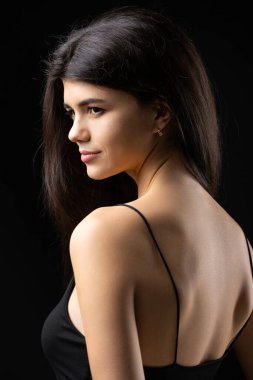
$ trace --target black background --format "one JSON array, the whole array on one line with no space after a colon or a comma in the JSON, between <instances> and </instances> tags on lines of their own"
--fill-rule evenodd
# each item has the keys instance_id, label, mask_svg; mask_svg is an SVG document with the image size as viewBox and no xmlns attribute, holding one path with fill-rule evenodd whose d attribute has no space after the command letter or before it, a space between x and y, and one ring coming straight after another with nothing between
<instances>
[{"instance_id":1,"label":"black background","mask_svg":"<svg viewBox=\"0 0 253 380\"><path fill-rule=\"evenodd\" d=\"M74 1L65 4L61 3L22 5L6 4L6 9L1 12L1 80L0 102L1 110L0 160L1 218L1 288L2 324L1 345L3 349L0 374L2 379L54 379L53 373L42 353L40 342L40 332L45 318L58 301L63 291L61 274L59 242L55 228L42 210L42 204L39 194L41 186L41 154L38 150L41 130L41 98L44 81L44 68L43 61L54 46L58 35L65 34L72 24L116 5L137 4L160 8L179 24L187 30L196 44L205 62L215 90L223 137L223 163L222 184L218 201L241 226L253 243L252 219L252 149L251 145L252 127L252 85L251 28L250 12L247 3L242 1L233 5L229 3L215 1L137 2L107 2L96 6L84 1L80 3ZM242 379L236 359L230 355L225 362L217 378Z\"/></svg>"}]
</instances>

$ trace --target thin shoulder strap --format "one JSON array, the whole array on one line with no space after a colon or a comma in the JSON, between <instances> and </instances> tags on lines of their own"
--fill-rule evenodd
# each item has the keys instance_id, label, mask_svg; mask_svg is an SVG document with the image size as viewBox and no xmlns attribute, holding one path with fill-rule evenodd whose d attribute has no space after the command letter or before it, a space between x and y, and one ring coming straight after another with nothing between
<instances>
[{"instance_id":1,"label":"thin shoulder strap","mask_svg":"<svg viewBox=\"0 0 253 380\"><path fill-rule=\"evenodd\" d=\"M139 210L132 206L127 204L118 204L118 206L122 205L127 207L133 210L140 215L146 226L154 242L166 268L172 282L175 293L176 298L177 314L176 329L177 327L176 344L174 362L176 364L178 345L179 327L180 311L180 307L179 296L175 281L160 248L152 230L152 229L146 218Z\"/></svg>"},{"instance_id":2,"label":"thin shoulder strap","mask_svg":"<svg viewBox=\"0 0 253 380\"><path fill-rule=\"evenodd\" d=\"M246 326L250 319L253 314L253 309L247 319L244 323L242 327L241 327L236 335L232 340L225 352L225 353L229 352L235 342ZM253 278L253 267L251 254L248 241L248 238L247 238L245 233L244 230L243 231L247 245L249 257L250 264L252 276L252 280Z\"/></svg>"},{"instance_id":3,"label":"thin shoulder strap","mask_svg":"<svg viewBox=\"0 0 253 380\"><path fill-rule=\"evenodd\" d=\"M249 246L248 238L247 238L245 233L244 230L243 230L247 245L249 257L250 264L251 268L252 278L253 280L253 267L252 258Z\"/></svg>"}]
</instances>

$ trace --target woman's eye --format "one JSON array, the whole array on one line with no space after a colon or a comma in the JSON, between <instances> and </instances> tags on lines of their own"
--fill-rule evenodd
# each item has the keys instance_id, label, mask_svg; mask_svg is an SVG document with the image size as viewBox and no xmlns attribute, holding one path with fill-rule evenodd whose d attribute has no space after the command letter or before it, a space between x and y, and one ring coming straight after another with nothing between
<instances>
[{"instance_id":1,"label":"woman's eye","mask_svg":"<svg viewBox=\"0 0 253 380\"><path fill-rule=\"evenodd\" d=\"M102 109L98 107L88 107L88 113L90 113L94 116L97 116L103 112L103 109ZM65 115L67 115L70 119L74 120L75 116L75 114L73 110L69 109L65 109Z\"/></svg>"},{"instance_id":2,"label":"woman's eye","mask_svg":"<svg viewBox=\"0 0 253 380\"><path fill-rule=\"evenodd\" d=\"M88 107L88 111L92 111L91 114L95 116L97 116L97 115L102 113L103 111L104 110L98 107Z\"/></svg>"}]
</instances>

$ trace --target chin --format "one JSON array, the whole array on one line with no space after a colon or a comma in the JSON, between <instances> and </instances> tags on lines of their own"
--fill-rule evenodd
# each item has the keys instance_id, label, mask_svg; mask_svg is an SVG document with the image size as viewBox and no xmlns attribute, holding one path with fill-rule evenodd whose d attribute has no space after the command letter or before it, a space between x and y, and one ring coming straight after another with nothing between
<instances>
[{"instance_id":1,"label":"chin","mask_svg":"<svg viewBox=\"0 0 253 380\"><path fill-rule=\"evenodd\" d=\"M119 172L96 170L92 170L92 168L88 168L87 166L87 176L92 179L95 180L103 180L111 177L115 175L120 173L120 170Z\"/></svg>"},{"instance_id":2,"label":"chin","mask_svg":"<svg viewBox=\"0 0 253 380\"><path fill-rule=\"evenodd\" d=\"M90 178L98 181L104 179L108 178L113 176L115 174L112 174L96 170L89 170L89 168L87 168L87 176Z\"/></svg>"}]
</instances>

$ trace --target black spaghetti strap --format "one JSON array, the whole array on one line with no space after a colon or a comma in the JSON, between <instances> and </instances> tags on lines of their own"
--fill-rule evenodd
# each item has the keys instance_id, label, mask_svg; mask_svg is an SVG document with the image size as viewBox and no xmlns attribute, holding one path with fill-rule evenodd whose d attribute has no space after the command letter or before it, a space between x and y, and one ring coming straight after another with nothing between
<instances>
[{"instance_id":1,"label":"black spaghetti strap","mask_svg":"<svg viewBox=\"0 0 253 380\"><path fill-rule=\"evenodd\" d=\"M247 319L243 325L239 330L235 337L234 337L225 352L226 353L230 350L232 346L239 336L243 330L246 326L250 319L253 314L253 309L252 311ZM253 268L252 259L249 246L248 240L244 231L243 229L243 231L247 245L249 257L250 264L252 276L252 280L253 278Z\"/></svg>"},{"instance_id":2,"label":"black spaghetti strap","mask_svg":"<svg viewBox=\"0 0 253 380\"><path fill-rule=\"evenodd\" d=\"M253 314L253 309L252 311L247 319L243 325L239 330L235 337L232 340L225 352L225 353L229 352L235 342L239 336L242 332L243 330L246 326L250 319Z\"/></svg>"},{"instance_id":3,"label":"black spaghetti strap","mask_svg":"<svg viewBox=\"0 0 253 380\"><path fill-rule=\"evenodd\" d=\"M249 246L248 238L247 238L245 233L243 230L246 241L248 250L250 264L251 268L252 277L253 279L253 266L252 259Z\"/></svg>"},{"instance_id":4,"label":"black spaghetti strap","mask_svg":"<svg viewBox=\"0 0 253 380\"><path fill-rule=\"evenodd\" d=\"M172 282L175 293L176 298L177 312L177 331L176 342L175 355L173 364L176 363L177 357L178 343L179 329L180 309L179 297L176 285L174 279L165 259L158 244L150 225L147 220L146 218L139 210L132 206L127 204L117 204L120 205L125 206L133 210L138 213L143 220L154 242L163 261L169 275Z\"/></svg>"}]
</instances>

